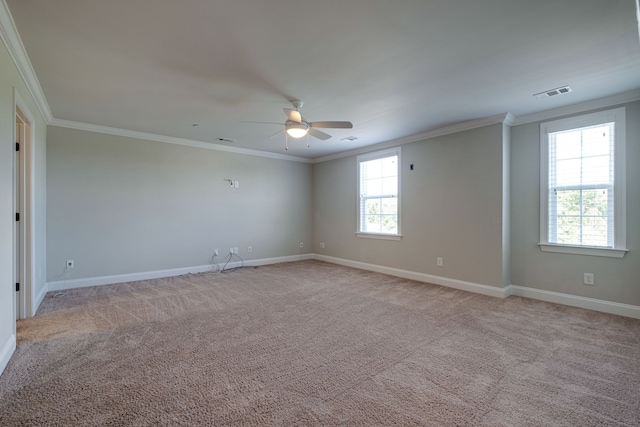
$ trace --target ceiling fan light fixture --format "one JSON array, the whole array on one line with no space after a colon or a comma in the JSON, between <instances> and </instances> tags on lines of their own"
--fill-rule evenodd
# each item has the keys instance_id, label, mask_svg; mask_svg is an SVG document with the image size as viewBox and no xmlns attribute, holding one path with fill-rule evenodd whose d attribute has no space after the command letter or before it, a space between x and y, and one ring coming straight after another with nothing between
<instances>
[{"instance_id":1,"label":"ceiling fan light fixture","mask_svg":"<svg viewBox=\"0 0 640 427\"><path fill-rule=\"evenodd\" d=\"M305 136L308 132L308 126L307 126L303 124L290 124L286 126L286 131L288 135L294 138L301 138Z\"/></svg>"}]
</instances>

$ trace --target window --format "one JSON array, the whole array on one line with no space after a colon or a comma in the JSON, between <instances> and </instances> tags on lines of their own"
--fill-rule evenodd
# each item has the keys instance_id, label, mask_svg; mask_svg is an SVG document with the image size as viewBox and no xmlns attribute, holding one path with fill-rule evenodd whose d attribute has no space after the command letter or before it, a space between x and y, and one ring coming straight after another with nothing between
<instances>
[{"instance_id":1,"label":"window","mask_svg":"<svg viewBox=\"0 0 640 427\"><path fill-rule=\"evenodd\" d=\"M541 225L540 248L545 251L618 257L624 256L625 251L625 137L625 111L623 107L615 110L605 111L541 124Z\"/></svg>"},{"instance_id":2,"label":"window","mask_svg":"<svg viewBox=\"0 0 640 427\"><path fill-rule=\"evenodd\" d=\"M357 160L358 166L358 236L393 239L400 239L400 205L399 190L400 182L399 169L401 149L396 148L358 156Z\"/></svg>"}]
</instances>

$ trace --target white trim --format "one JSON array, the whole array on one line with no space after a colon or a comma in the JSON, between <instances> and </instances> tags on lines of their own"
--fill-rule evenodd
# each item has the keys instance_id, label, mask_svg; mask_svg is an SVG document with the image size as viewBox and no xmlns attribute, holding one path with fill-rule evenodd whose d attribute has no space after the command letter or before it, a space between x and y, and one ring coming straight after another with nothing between
<instances>
[{"instance_id":1,"label":"white trim","mask_svg":"<svg viewBox=\"0 0 640 427\"><path fill-rule=\"evenodd\" d=\"M546 243L538 243L538 245L542 251L546 252L561 253L607 257L616 258L623 258L628 249L610 248L605 248L582 246L569 245Z\"/></svg>"},{"instance_id":2,"label":"white trim","mask_svg":"<svg viewBox=\"0 0 640 427\"><path fill-rule=\"evenodd\" d=\"M218 271L225 263L196 266L143 272L105 276L83 278L70 280L47 282L46 286L49 292L70 289L121 283L177 276L193 273L211 272ZM287 262L291 262L312 259L312 254L297 255L251 260L244 261L244 267L257 266ZM227 269L238 267L243 264L239 262L231 262L227 264Z\"/></svg>"},{"instance_id":3,"label":"white trim","mask_svg":"<svg viewBox=\"0 0 640 427\"><path fill-rule=\"evenodd\" d=\"M0 37L3 41L21 77L44 119L48 123L54 118L43 92L38 79L27 54L9 10L4 0L0 1Z\"/></svg>"},{"instance_id":4,"label":"white trim","mask_svg":"<svg viewBox=\"0 0 640 427\"><path fill-rule=\"evenodd\" d=\"M636 0L636 17L638 25L638 34L640 38L640 0ZM640 39L639 40L640 42Z\"/></svg>"},{"instance_id":5,"label":"white trim","mask_svg":"<svg viewBox=\"0 0 640 427\"><path fill-rule=\"evenodd\" d=\"M43 287L34 300L32 315L33 316L35 316L39 307L43 301L47 293L49 292L49 288L48 283L45 283Z\"/></svg>"},{"instance_id":6,"label":"white trim","mask_svg":"<svg viewBox=\"0 0 640 427\"><path fill-rule=\"evenodd\" d=\"M390 240L399 241L404 237L400 234L382 234L374 233L360 232L356 232L356 236L360 238L376 239L383 240Z\"/></svg>"},{"instance_id":7,"label":"white trim","mask_svg":"<svg viewBox=\"0 0 640 427\"><path fill-rule=\"evenodd\" d=\"M313 254L313 259L331 263L394 276L438 285L479 294L502 298L509 296L508 287L504 288L474 283L438 276L383 266L317 254Z\"/></svg>"},{"instance_id":8,"label":"white trim","mask_svg":"<svg viewBox=\"0 0 640 427\"><path fill-rule=\"evenodd\" d=\"M513 123L514 126L531 123L544 121L570 115L583 113L588 111L615 106L640 100L640 89L623 93L595 100L574 104L567 106L558 108L516 117Z\"/></svg>"},{"instance_id":9,"label":"white trim","mask_svg":"<svg viewBox=\"0 0 640 427\"><path fill-rule=\"evenodd\" d=\"M320 163L341 158L367 153L372 151L381 150L437 137L483 127L494 124L503 123L509 125L514 122L515 117L508 113L462 122L447 126L433 129L417 134L363 147L358 149L346 151L326 156L313 159L312 163Z\"/></svg>"},{"instance_id":10,"label":"white trim","mask_svg":"<svg viewBox=\"0 0 640 427\"><path fill-rule=\"evenodd\" d=\"M111 135L154 141L214 150L269 158L307 163L312 163L311 159L294 156L236 147L229 146L218 144L160 135L105 126L60 119L55 118L48 124L54 126Z\"/></svg>"},{"instance_id":11,"label":"white trim","mask_svg":"<svg viewBox=\"0 0 640 427\"><path fill-rule=\"evenodd\" d=\"M633 318L640 319L640 306L626 304L608 301L585 297L526 287L511 285L508 287L511 295L534 299L549 302L592 310L612 314Z\"/></svg>"},{"instance_id":12,"label":"white trim","mask_svg":"<svg viewBox=\"0 0 640 427\"><path fill-rule=\"evenodd\" d=\"M16 337L13 333L1 348L0 353L0 374L2 374L8 363L16 348Z\"/></svg>"},{"instance_id":13,"label":"white trim","mask_svg":"<svg viewBox=\"0 0 640 427\"><path fill-rule=\"evenodd\" d=\"M383 150L373 151L358 155L356 159L357 178L356 184L357 224L356 237L362 237L376 239L397 240L401 240L402 220L402 146L388 148ZM367 162L393 156L397 157L397 191L396 195L397 205L396 217L397 223L397 230L396 234L392 234L369 232L362 231L363 225L362 226L363 212L360 210L363 208L361 192L361 163Z\"/></svg>"},{"instance_id":14,"label":"white trim","mask_svg":"<svg viewBox=\"0 0 640 427\"><path fill-rule=\"evenodd\" d=\"M594 112L540 123L540 203L539 246L542 251L622 258L626 252L626 111L626 107L619 107L613 109ZM549 134L556 132L601 124L610 122L614 123L614 202L612 223L614 231L613 243L614 247L610 249L576 245L565 245L549 241Z\"/></svg>"},{"instance_id":15,"label":"white trim","mask_svg":"<svg viewBox=\"0 0 640 427\"><path fill-rule=\"evenodd\" d=\"M36 246L35 237L35 225L33 207L35 203L35 192L34 188L35 178L34 155L34 143L36 139L36 130L35 119L19 91L14 87L13 94L14 100L13 117L13 140L17 141L15 122L19 109L26 126L28 126L29 132L27 140L22 142L22 154L21 158L22 164L20 170L22 177L21 181L23 197L22 204L16 212L20 212L21 218L20 224L24 247L21 247L22 255L21 287L20 298L20 319L34 316L36 309L34 296L35 292L35 250Z\"/></svg>"},{"instance_id":16,"label":"white trim","mask_svg":"<svg viewBox=\"0 0 640 427\"><path fill-rule=\"evenodd\" d=\"M564 305L633 318L640 319L640 306L632 305L561 293L520 286L510 285L503 288L485 285L421 273L338 258L313 253L313 259L354 268L381 273L413 280L430 283L461 290L501 298L505 298L511 295L539 300Z\"/></svg>"}]
</instances>

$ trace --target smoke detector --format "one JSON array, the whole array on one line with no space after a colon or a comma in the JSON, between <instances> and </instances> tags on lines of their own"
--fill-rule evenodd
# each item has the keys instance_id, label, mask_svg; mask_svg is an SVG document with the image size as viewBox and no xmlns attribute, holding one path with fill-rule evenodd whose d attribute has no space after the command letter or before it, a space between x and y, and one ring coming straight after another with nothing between
<instances>
[{"instance_id":1,"label":"smoke detector","mask_svg":"<svg viewBox=\"0 0 640 427\"><path fill-rule=\"evenodd\" d=\"M568 85L566 86L565 86L541 92L533 95L540 99L543 99L552 97L565 94L572 92L572 90Z\"/></svg>"}]
</instances>

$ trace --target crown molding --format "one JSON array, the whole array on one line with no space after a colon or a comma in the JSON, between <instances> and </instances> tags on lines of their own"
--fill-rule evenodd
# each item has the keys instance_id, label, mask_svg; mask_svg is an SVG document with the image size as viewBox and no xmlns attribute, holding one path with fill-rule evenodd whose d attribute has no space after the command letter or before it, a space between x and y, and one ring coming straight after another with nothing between
<instances>
[{"instance_id":1,"label":"crown molding","mask_svg":"<svg viewBox=\"0 0 640 427\"><path fill-rule=\"evenodd\" d=\"M519 125L555 119L565 116L581 113L602 108L606 108L617 105L633 102L640 100L640 89L632 91L618 94L598 99L575 104L525 115L515 118L514 125Z\"/></svg>"},{"instance_id":2,"label":"crown molding","mask_svg":"<svg viewBox=\"0 0 640 427\"><path fill-rule=\"evenodd\" d=\"M314 159L312 163L319 163L378 150L406 144L445 135L482 127L493 124L503 123L509 126L515 126L557 118L561 117L614 106L640 100L640 89L602 98L521 116L517 117L509 113L501 114L484 118L463 122L440 128L433 129L422 133L356 149Z\"/></svg>"},{"instance_id":3,"label":"crown molding","mask_svg":"<svg viewBox=\"0 0 640 427\"><path fill-rule=\"evenodd\" d=\"M310 159L301 157L268 152L229 146L218 144L167 136L123 129L118 128L59 119L55 118L48 125L59 127L124 137L146 140L214 150L254 156L306 163L313 163Z\"/></svg>"},{"instance_id":4,"label":"crown molding","mask_svg":"<svg viewBox=\"0 0 640 427\"><path fill-rule=\"evenodd\" d=\"M27 88L34 100L46 123L52 122L53 116L34 70L29 59L5 0L0 0L0 36Z\"/></svg>"},{"instance_id":5,"label":"crown molding","mask_svg":"<svg viewBox=\"0 0 640 427\"><path fill-rule=\"evenodd\" d=\"M436 137L484 127L490 125L501 123L509 125L514 121L514 116L508 113L504 113L496 115L468 121L456 123L451 125L433 129L417 134L388 141L356 149L314 159L312 163L319 163L378 150L403 145Z\"/></svg>"}]
</instances>

